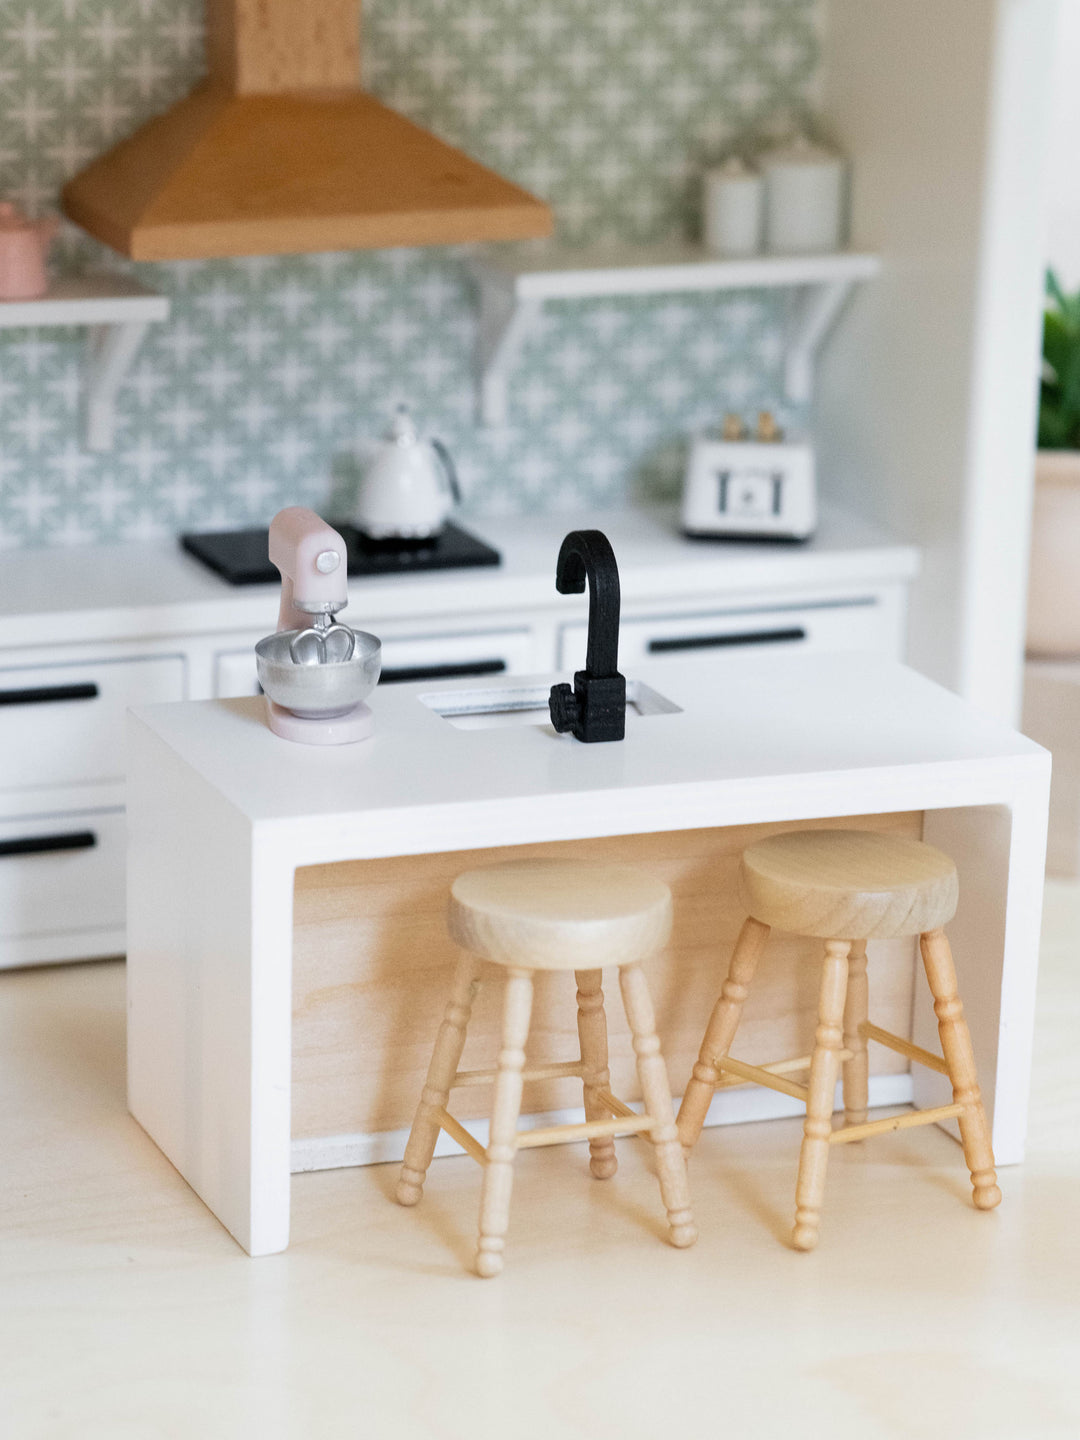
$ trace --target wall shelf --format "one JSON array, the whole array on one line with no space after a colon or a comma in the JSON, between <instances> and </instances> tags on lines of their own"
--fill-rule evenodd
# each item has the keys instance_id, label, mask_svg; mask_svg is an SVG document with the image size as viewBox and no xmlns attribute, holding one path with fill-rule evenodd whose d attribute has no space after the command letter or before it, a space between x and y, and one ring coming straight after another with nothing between
<instances>
[{"instance_id":1,"label":"wall shelf","mask_svg":"<svg viewBox=\"0 0 1080 1440\"><path fill-rule=\"evenodd\" d=\"M546 301L780 287L792 291L785 365L786 398L799 403L810 398L815 357L854 285L880 272L880 256L847 252L809 256L766 256L724 261L699 247L671 246L632 249L580 250L545 244L481 250L470 257L470 268L480 288L480 414L488 426L506 423L508 379L524 340Z\"/></svg>"},{"instance_id":2,"label":"wall shelf","mask_svg":"<svg viewBox=\"0 0 1080 1440\"><path fill-rule=\"evenodd\" d=\"M23 301L0 301L0 329L31 327L88 327L85 368L86 400L86 447L100 453L112 449L115 430L115 400L120 386L129 371L150 324L168 319L170 299L151 291L126 275L92 275L55 281L43 298Z\"/></svg>"}]
</instances>

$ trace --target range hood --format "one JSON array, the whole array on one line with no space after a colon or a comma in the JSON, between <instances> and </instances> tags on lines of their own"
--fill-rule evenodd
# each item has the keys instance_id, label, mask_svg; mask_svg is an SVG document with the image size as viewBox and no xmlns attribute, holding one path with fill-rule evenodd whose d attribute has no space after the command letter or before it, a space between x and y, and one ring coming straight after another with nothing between
<instances>
[{"instance_id":1,"label":"range hood","mask_svg":"<svg viewBox=\"0 0 1080 1440\"><path fill-rule=\"evenodd\" d=\"M208 77L192 94L91 164L66 185L61 196L63 212L92 235L134 260L166 260L509 240L549 235L553 224L546 204L449 146L360 90L360 0L207 0Z\"/></svg>"}]
</instances>

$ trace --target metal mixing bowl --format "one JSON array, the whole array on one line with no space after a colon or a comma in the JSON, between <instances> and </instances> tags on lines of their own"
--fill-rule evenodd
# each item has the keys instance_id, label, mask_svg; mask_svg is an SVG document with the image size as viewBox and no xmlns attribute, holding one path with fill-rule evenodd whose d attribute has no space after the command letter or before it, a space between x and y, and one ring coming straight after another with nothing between
<instances>
[{"instance_id":1,"label":"metal mixing bowl","mask_svg":"<svg viewBox=\"0 0 1080 1440\"><path fill-rule=\"evenodd\" d=\"M291 630L276 633L260 640L255 647L259 682L267 696L280 706L303 718L328 719L344 714L368 696L377 684L381 669L381 641L368 632L355 632L355 652L349 661L321 664L296 664L290 656L290 644L301 631Z\"/></svg>"}]
</instances>

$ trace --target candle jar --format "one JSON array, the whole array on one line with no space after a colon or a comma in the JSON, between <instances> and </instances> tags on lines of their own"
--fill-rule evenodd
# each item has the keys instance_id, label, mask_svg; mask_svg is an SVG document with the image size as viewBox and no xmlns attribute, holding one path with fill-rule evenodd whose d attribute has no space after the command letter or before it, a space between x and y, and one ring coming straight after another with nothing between
<instances>
[{"instance_id":1,"label":"candle jar","mask_svg":"<svg viewBox=\"0 0 1080 1440\"><path fill-rule=\"evenodd\" d=\"M813 144L803 136L793 142L763 156L760 161L765 180L765 248L770 253L781 254L833 252L843 244L845 198L845 160L836 153Z\"/></svg>"},{"instance_id":2,"label":"candle jar","mask_svg":"<svg viewBox=\"0 0 1080 1440\"><path fill-rule=\"evenodd\" d=\"M703 237L706 248L719 255L732 258L751 256L760 253L762 246L763 205L764 187L761 175L737 158L732 158L719 167L706 171L703 177Z\"/></svg>"}]
</instances>

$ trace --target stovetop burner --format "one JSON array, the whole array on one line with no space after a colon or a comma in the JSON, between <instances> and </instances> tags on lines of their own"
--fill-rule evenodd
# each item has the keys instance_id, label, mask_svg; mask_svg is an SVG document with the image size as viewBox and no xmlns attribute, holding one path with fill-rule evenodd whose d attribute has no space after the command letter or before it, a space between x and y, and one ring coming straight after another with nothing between
<instances>
[{"instance_id":1,"label":"stovetop burner","mask_svg":"<svg viewBox=\"0 0 1080 1440\"><path fill-rule=\"evenodd\" d=\"M502 562L498 552L474 535L449 521L437 537L421 541L373 541L350 525L331 520L347 544L349 575L359 577L409 573L441 569L497 566ZM197 533L180 536L182 547L232 585L252 585L280 581L280 574L268 559L268 532L265 528L235 531Z\"/></svg>"}]
</instances>

